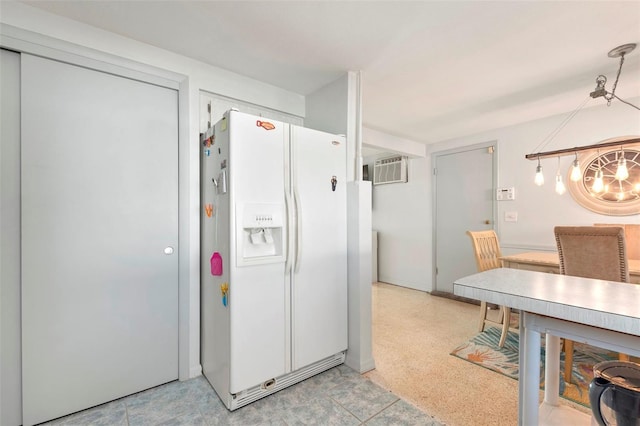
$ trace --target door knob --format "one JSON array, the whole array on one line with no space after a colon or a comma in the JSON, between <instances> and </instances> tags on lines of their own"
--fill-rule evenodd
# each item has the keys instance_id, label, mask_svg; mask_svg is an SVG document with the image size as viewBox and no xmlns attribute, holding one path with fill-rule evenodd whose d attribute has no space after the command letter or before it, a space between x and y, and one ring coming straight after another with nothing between
<instances>
[{"instance_id":1,"label":"door knob","mask_svg":"<svg viewBox=\"0 0 640 426\"><path fill-rule=\"evenodd\" d=\"M491 224L490 223L490 220L485 220L484 224L485 223L487 225Z\"/></svg>"},{"instance_id":2,"label":"door knob","mask_svg":"<svg viewBox=\"0 0 640 426\"><path fill-rule=\"evenodd\" d=\"M164 249L164 254L169 255L173 254L174 249L172 248L174 247L169 246Z\"/></svg>"}]
</instances>

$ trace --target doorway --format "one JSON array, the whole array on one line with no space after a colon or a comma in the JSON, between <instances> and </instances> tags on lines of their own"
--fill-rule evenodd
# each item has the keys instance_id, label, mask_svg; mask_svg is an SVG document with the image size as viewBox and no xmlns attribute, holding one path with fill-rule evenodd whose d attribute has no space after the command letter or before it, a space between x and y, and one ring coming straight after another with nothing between
<instances>
[{"instance_id":1,"label":"doorway","mask_svg":"<svg viewBox=\"0 0 640 426\"><path fill-rule=\"evenodd\" d=\"M472 247L466 231L494 229L495 217L496 157L495 141L434 153L432 162L434 173L434 293L444 295L453 295L453 282L457 279L477 272Z\"/></svg>"}]
</instances>

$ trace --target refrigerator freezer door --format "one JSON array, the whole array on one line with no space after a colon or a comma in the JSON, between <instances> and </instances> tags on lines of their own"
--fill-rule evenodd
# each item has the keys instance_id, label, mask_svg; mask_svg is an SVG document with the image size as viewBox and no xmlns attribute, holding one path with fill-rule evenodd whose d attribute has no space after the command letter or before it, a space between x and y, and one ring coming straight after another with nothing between
<instances>
[{"instance_id":1,"label":"refrigerator freezer door","mask_svg":"<svg viewBox=\"0 0 640 426\"><path fill-rule=\"evenodd\" d=\"M295 370L347 349L347 237L346 214L346 144L344 138L310 129L292 126L291 135L294 199L296 197L298 233L294 274L292 282L292 304L293 368Z\"/></svg>"},{"instance_id":2,"label":"refrigerator freezer door","mask_svg":"<svg viewBox=\"0 0 640 426\"><path fill-rule=\"evenodd\" d=\"M239 251L247 256L244 263L231 259L228 304L230 311L230 382L229 391L233 394L263 383L287 372L285 285L284 268L285 259L281 247L275 251L269 262L250 262L266 256L251 257L259 247L274 247L286 240L286 230L284 226L284 177L285 139L288 135L288 125L274 121L264 121L259 117L231 111L228 124L229 138L228 186L231 209L230 218L233 231L231 254L236 255ZM240 249L239 238L244 238L247 229L260 229L273 226L277 231L274 243L268 243L263 231L251 241L250 236L241 242L254 245L254 252Z\"/></svg>"}]
</instances>

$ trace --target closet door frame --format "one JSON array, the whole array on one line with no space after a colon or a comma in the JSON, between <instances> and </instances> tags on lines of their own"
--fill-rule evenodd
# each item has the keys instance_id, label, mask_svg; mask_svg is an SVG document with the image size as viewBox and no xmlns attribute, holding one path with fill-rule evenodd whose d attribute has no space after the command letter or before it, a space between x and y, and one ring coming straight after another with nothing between
<instances>
[{"instance_id":1,"label":"closet door frame","mask_svg":"<svg viewBox=\"0 0 640 426\"><path fill-rule=\"evenodd\" d=\"M179 243L178 278L178 305L179 309L178 338L179 355L178 356L179 380L185 380L197 376L201 371L199 360L199 313L198 309L199 291L199 257L197 251L199 239L199 220L198 211L191 211L191 183L198 175L197 146L190 147L190 139L197 139L197 134L192 135L189 113L189 109L197 109L197 95L190 96L189 80L186 75L170 71L33 32L8 25L0 23L0 47L19 53L26 53L79 66L173 89L178 91L178 225Z\"/></svg>"},{"instance_id":2,"label":"closet door frame","mask_svg":"<svg viewBox=\"0 0 640 426\"><path fill-rule=\"evenodd\" d=\"M20 88L20 54L6 49L0 49L1 106L0 127L0 298L0 425L18 425L22 423L21 336L21 260L20 157L20 111L21 107Z\"/></svg>"}]
</instances>

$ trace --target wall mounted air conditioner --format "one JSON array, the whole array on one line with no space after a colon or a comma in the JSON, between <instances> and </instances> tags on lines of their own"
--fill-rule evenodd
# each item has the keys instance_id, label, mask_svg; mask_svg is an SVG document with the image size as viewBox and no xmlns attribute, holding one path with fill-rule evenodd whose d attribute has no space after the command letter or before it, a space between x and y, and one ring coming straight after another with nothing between
<instances>
[{"instance_id":1,"label":"wall mounted air conditioner","mask_svg":"<svg viewBox=\"0 0 640 426\"><path fill-rule=\"evenodd\" d=\"M376 160L374 166L374 177L373 184L376 185L392 183L407 183L407 162L408 158L405 156L395 156Z\"/></svg>"}]
</instances>

